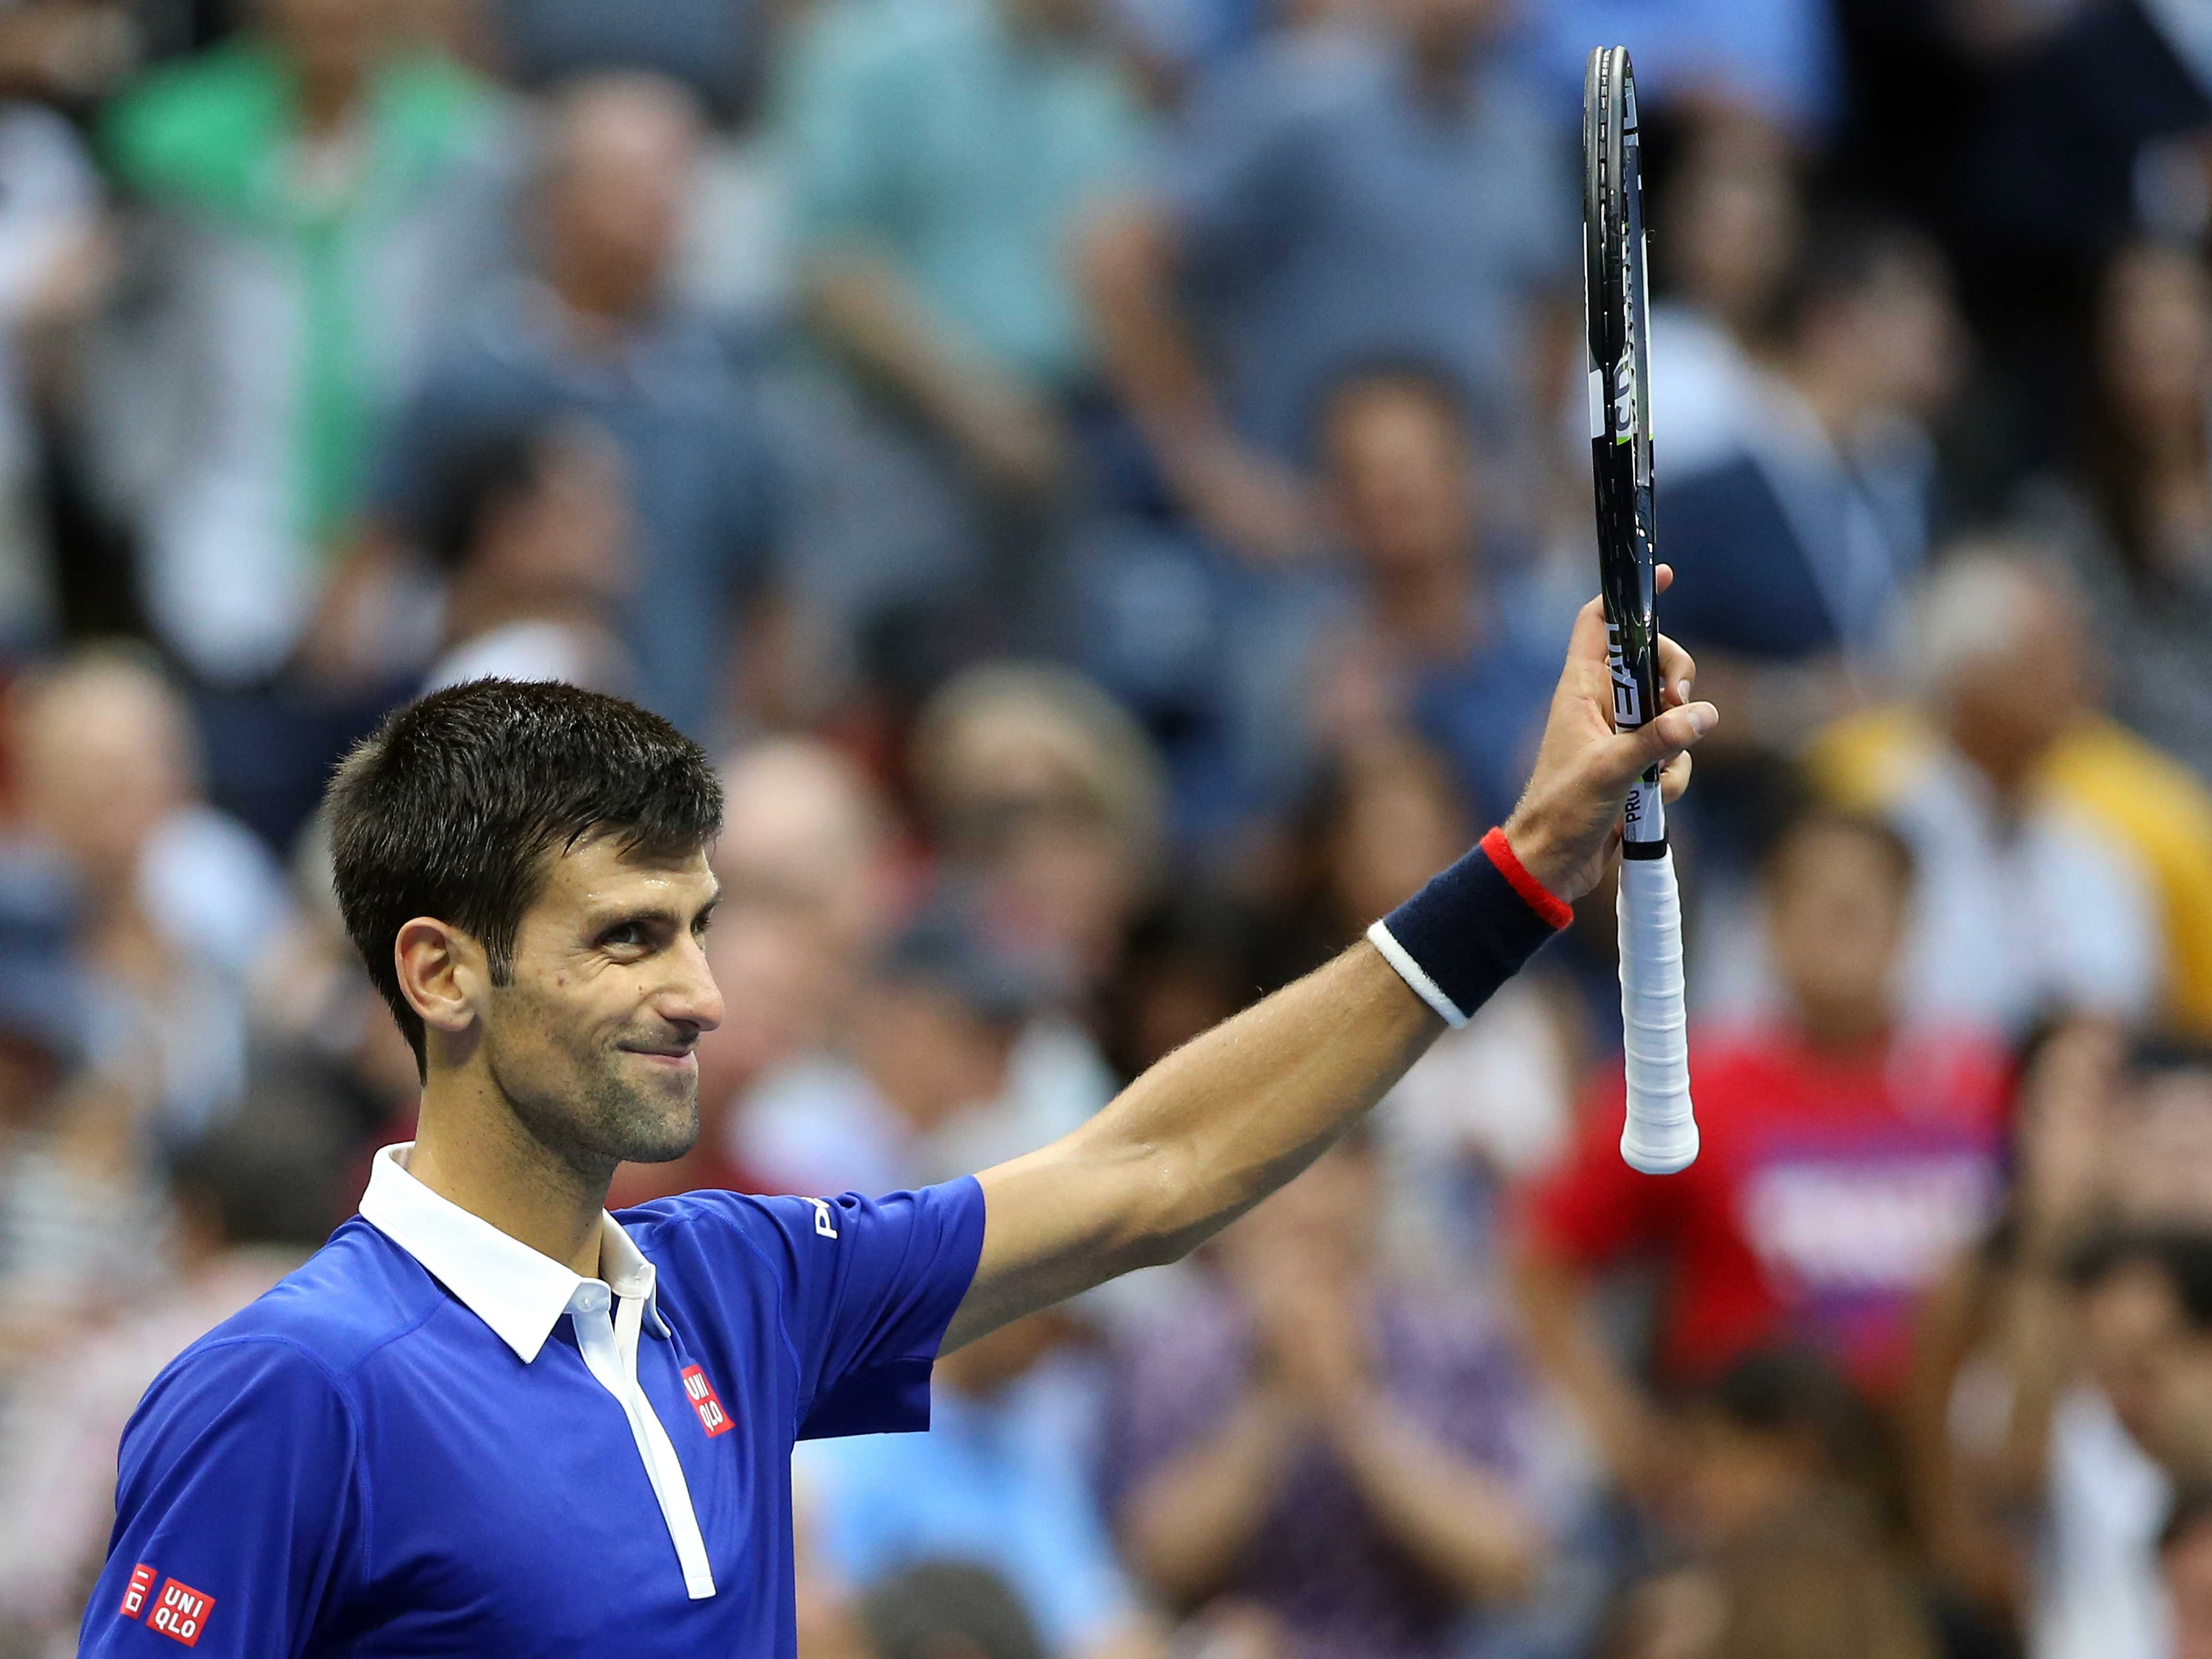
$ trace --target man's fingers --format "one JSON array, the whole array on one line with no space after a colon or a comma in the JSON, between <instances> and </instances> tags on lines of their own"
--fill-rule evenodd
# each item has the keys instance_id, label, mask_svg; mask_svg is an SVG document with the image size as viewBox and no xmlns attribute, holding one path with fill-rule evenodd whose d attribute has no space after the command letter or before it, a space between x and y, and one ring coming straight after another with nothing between
<instances>
[{"instance_id":1,"label":"man's fingers","mask_svg":"<svg viewBox=\"0 0 2212 1659\"><path fill-rule=\"evenodd\" d=\"M1695 684L1697 670L1693 657L1673 640L1662 634L1659 641L1659 672L1662 706L1686 704Z\"/></svg>"},{"instance_id":2,"label":"man's fingers","mask_svg":"<svg viewBox=\"0 0 2212 1659\"><path fill-rule=\"evenodd\" d=\"M1632 735L1644 742L1648 754L1647 765L1654 760L1668 759L1691 747L1716 726L1719 718L1717 708L1711 702L1698 702L1668 709Z\"/></svg>"},{"instance_id":3,"label":"man's fingers","mask_svg":"<svg viewBox=\"0 0 2212 1659\"><path fill-rule=\"evenodd\" d=\"M1717 724L1719 712L1709 702L1693 702L1668 709L1642 727L1615 736L1609 746L1608 782L1617 773L1620 787L1625 790L1630 780L1653 765L1668 763L1691 747Z\"/></svg>"},{"instance_id":4,"label":"man's fingers","mask_svg":"<svg viewBox=\"0 0 2212 1659\"><path fill-rule=\"evenodd\" d=\"M1577 664L1592 663L1603 664L1607 656L1607 637L1601 598L1593 598L1583 605L1577 613L1571 636L1567 654L1567 672L1571 674Z\"/></svg>"},{"instance_id":5,"label":"man's fingers","mask_svg":"<svg viewBox=\"0 0 2212 1659\"><path fill-rule=\"evenodd\" d=\"M1662 769L1661 781L1662 800L1670 805L1679 799L1686 791L1690 780L1693 757L1689 752L1676 755Z\"/></svg>"}]
</instances>

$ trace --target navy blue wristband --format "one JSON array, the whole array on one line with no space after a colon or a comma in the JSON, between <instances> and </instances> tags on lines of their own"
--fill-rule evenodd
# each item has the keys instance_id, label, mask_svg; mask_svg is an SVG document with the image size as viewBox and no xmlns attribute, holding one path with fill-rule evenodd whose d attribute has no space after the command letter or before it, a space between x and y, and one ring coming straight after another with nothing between
<instances>
[{"instance_id":1,"label":"navy blue wristband","mask_svg":"<svg viewBox=\"0 0 2212 1659\"><path fill-rule=\"evenodd\" d=\"M1418 995L1453 1027L1459 1027L1571 916L1571 911L1527 874L1498 830L1492 830L1478 848L1430 881L1421 890L1368 930L1367 937Z\"/></svg>"}]
</instances>

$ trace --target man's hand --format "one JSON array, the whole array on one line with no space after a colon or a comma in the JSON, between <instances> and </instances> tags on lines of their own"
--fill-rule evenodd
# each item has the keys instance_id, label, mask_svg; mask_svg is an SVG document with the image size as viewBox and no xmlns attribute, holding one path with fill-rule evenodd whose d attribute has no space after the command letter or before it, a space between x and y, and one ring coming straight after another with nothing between
<instances>
[{"instance_id":1,"label":"man's hand","mask_svg":"<svg viewBox=\"0 0 2212 1659\"><path fill-rule=\"evenodd\" d=\"M1711 703L1688 702L1697 671L1690 654L1664 635L1659 642L1662 713L1632 732L1613 730L1612 684L1601 601L1593 599L1577 617L1532 776L1505 828L1506 839L1528 872L1556 896L1571 902L1596 887L1620 842L1621 814L1629 787L1638 775L1655 763L1663 763L1662 799L1670 803L1679 798L1688 781L1691 761L1685 751L1717 725L1719 714ZM1662 563L1656 572L1658 592L1672 583L1671 568Z\"/></svg>"}]
</instances>

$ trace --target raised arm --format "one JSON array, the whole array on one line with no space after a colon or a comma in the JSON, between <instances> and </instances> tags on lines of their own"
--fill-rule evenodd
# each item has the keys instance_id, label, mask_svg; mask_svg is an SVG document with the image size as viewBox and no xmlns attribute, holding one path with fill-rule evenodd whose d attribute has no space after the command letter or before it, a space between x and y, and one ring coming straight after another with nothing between
<instances>
[{"instance_id":1,"label":"raised arm","mask_svg":"<svg viewBox=\"0 0 2212 1659\"><path fill-rule=\"evenodd\" d=\"M1521 957L1461 964L1457 981L1405 934L1415 921L1433 939L1463 931L1469 944L1528 938L1529 902L1508 882L1523 872L1556 901L1577 898L1595 885L1618 847L1620 810L1631 779L1653 761L1666 760L1670 799L1687 783L1686 749L1717 721L1711 705L1686 702L1695 673L1688 656L1668 641L1662 659L1668 713L1635 732L1614 733L1603 620L1595 600L1578 616L1532 779L1495 852L1508 870L1496 873L1480 848L1395 917L1395 954L1431 981L1418 994L1375 943L1366 941L1160 1061L1079 1130L1038 1151L982 1173L987 1230L975 1279L945 1339L948 1350L1033 1310L1134 1268L1176 1259L1297 1174L1395 1082L1445 1027L1437 1003L1468 1012Z\"/></svg>"}]
</instances>

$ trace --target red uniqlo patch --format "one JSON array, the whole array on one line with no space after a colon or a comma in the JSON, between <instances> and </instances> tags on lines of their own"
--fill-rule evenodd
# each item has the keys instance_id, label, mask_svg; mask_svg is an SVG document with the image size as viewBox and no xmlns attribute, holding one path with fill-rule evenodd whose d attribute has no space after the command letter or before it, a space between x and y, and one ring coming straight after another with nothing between
<instances>
[{"instance_id":1,"label":"red uniqlo patch","mask_svg":"<svg viewBox=\"0 0 2212 1659\"><path fill-rule=\"evenodd\" d=\"M147 1625L186 1646L195 1646L204 1631L215 1599L170 1578L164 1583Z\"/></svg>"},{"instance_id":2,"label":"red uniqlo patch","mask_svg":"<svg viewBox=\"0 0 2212 1659\"><path fill-rule=\"evenodd\" d=\"M686 1367L681 1374L687 1395L709 1437L726 1432L734 1426L733 1421L724 1410L712 1386L698 1365Z\"/></svg>"},{"instance_id":3,"label":"red uniqlo patch","mask_svg":"<svg viewBox=\"0 0 2212 1659\"><path fill-rule=\"evenodd\" d=\"M155 1568L147 1564L138 1564L132 1571L118 1610L120 1616L136 1620L143 1614L147 1599L158 1575Z\"/></svg>"}]
</instances>

